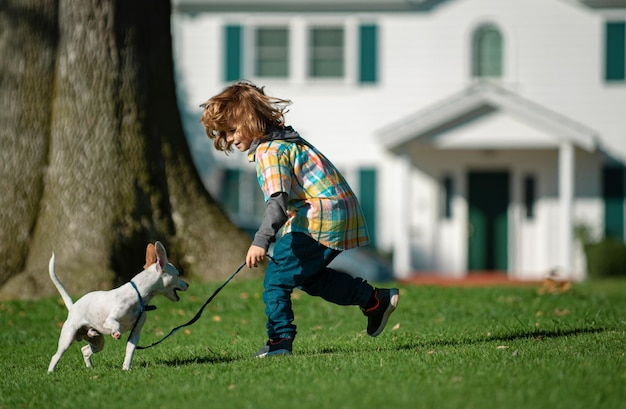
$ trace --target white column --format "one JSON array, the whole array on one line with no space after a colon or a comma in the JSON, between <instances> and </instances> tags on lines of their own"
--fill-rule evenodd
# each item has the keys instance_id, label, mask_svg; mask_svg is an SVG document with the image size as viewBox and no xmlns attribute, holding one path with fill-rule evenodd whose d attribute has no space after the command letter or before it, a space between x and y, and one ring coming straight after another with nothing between
<instances>
[{"instance_id":1,"label":"white column","mask_svg":"<svg viewBox=\"0 0 626 409\"><path fill-rule=\"evenodd\" d=\"M398 205L393 219L394 226L393 251L393 263L394 277L398 279L408 278L411 274L410 249L410 237L409 233L410 219L410 171L411 173L410 159L406 153L401 153L394 162L394 182L393 191L396 196Z\"/></svg>"},{"instance_id":2,"label":"white column","mask_svg":"<svg viewBox=\"0 0 626 409\"><path fill-rule=\"evenodd\" d=\"M575 169L574 160L574 146L569 142L561 142L559 149L559 198L560 218L559 222L560 230L560 265L569 278L574 278L573 263L573 232L574 228L573 223L574 176Z\"/></svg>"}]
</instances>

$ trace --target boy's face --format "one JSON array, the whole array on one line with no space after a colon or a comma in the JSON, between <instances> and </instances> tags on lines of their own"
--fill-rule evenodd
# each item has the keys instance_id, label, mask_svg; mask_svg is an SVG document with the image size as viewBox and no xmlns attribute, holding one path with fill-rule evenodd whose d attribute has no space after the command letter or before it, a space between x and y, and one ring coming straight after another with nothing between
<instances>
[{"instance_id":1,"label":"boy's face","mask_svg":"<svg viewBox=\"0 0 626 409\"><path fill-rule=\"evenodd\" d=\"M246 137L248 136L243 135L241 131L237 129L238 130L231 130L226 132L226 141L230 143L239 151L244 152L248 151L252 142L252 138Z\"/></svg>"}]
</instances>

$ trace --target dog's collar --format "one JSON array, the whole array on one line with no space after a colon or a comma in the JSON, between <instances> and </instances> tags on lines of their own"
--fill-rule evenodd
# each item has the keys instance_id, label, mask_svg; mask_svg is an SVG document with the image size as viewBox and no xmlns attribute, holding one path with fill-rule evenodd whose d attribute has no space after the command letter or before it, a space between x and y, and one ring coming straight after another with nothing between
<instances>
[{"instance_id":1,"label":"dog's collar","mask_svg":"<svg viewBox=\"0 0 626 409\"><path fill-rule=\"evenodd\" d=\"M156 309L156 306L149 305L145 305L138 289L135 283L131 280L130 283L133 288L137 294L141 310L142 314L145 311L151 311Z\"/></svg>"}]
</instances>

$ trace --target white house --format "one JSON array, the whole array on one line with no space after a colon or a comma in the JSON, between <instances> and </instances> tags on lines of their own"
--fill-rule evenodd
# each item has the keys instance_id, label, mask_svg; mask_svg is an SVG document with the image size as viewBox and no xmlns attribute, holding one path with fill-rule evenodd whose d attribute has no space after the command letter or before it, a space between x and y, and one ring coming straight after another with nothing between
<instances>
[{"instance_id":1,"label":"white house","mask_svg":"<svg viewBox=\"0 0 626 409\"><path fill-rule=\"evenodd\" d=\"M378 250L392 253L394 273L398 279L425 272L460 277L477 270L505 271L512 279L539 279L556 267L575 280L585 279L585 256L574 234L576 225L589 227L597 239L609 234L624 239L626 135L626 0L289 0L174 0L172 23L181 110L197 163L213 195L222 199L239 224L256 223L264 208L252 167L243 155L215 153L199 124L200 104L235 80L245 78L265 87L269 94L293 100L287 119L303 136L322 150L343 172L359 196Z\"/></svg>"}]
</instances>

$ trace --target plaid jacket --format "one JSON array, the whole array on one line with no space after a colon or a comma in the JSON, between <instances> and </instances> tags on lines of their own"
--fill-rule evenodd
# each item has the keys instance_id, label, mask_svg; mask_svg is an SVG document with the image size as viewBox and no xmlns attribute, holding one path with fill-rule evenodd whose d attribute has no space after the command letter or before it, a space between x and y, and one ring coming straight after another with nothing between
<instances>
[{"instance_id":1,"label":"plaid jacket","mask_svg":"<svg viewBox=\"0 0 626 409\"><path fill-rule=\"evenodd\" d=\"M291 140L277 139L262 142L249 154L248 159L256 163L257 177L266 201L273 193L282 192L288 193L288 220L283 227L283 234L289 232L299 232L308 234L322 245L337 250L345 250L365 245L369 242L368 233L364 217L356 196L335 166L315 148L299 136L296 141Z\"/></svg>"}]
</instances>

